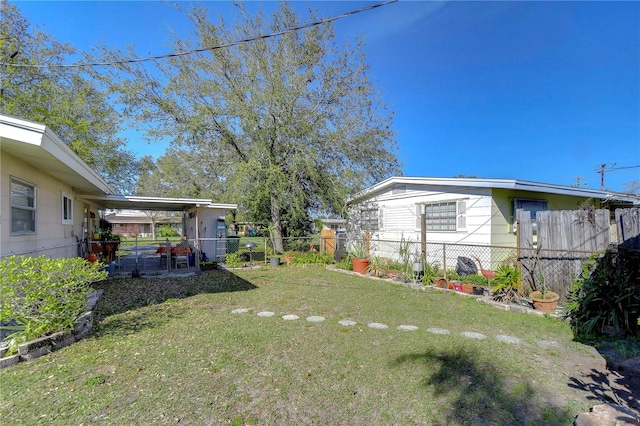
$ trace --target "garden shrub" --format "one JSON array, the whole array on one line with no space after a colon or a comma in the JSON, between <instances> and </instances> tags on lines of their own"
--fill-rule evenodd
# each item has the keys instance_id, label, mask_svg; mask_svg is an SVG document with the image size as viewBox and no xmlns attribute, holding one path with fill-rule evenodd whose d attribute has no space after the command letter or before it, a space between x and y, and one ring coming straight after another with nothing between
<instances>
[{"instance_id":1,"label":"garden shrub","mask_svg":"<svg viewBox=\"0 0 640 426\"><path fill-rule=\"evenodd\" d=\"M474 274L464 276L460 276L459 274L454 271L449 271L451 272L447 272L447 277L449 280L456 281L462 284L470 284L476 286L487 286L487 278L480 275Z\"/></svg>"},{"instance_id":2,"label":"garden shrub","mask_svg":"<svg viewBox=\"0 0 640 426\"><path fill-rule=\"evenodd\" d=\"M175 237L180 236L180 234L177 230L173 228L168 225L161 225L156 231L156 238L162 238Z\"/></svg>"},{"instance_id":3,"label":"garden shrub","mask_svg":"<svg viewBox=\"0 0 640 426\"><path fill-rule=\"evenodd\" d=\"M233 268L238 267L240 267L244 265L244 261L242 259L240 254L236 253L227 253L225 257L225 264L229 267Z\"/></svg>"},{"instance_id":4,"label":"garden shrub","mask_svg":"<svg viewBox=\"0 0 640 426\"><path fill-rule=\"evenodd\" d=\"M314 264L318 264L325 265L333 263L333 257L330 253L324 252L325 253L309 252L301 253L295 255L291 261L291 264L298 265Z\"/></svg>"},{"instance_id":5,"label":"garden shrub","mask_svg":"<svg viewBox=\"0 0 640 426\"><path fill-rule=\"evenodd\" d=\"M347 255L346 255L341 258L341 260L336 265L336 267L345 270L349 270L350 272L353 268L353 266L351 262L351 256Z\"/></svg>"},{"instance_id":6,"label":"garden shrub","mask_svg":"<svg viewBox=\"0 0 640 426\"><path fill-rule=\"evenodd\" d=\"M517 297L523 286L520 276L520 270L516 267L506 264L501 264L496 271L496 277L493 282L493 289L494 294L493 298L498 301L510 303L513 299Z\"/></svg>"},{"instance_id":7,"label":"garden shrub","mask_svg":"<svg viewBox=\"0 0 640 426\"><path fill-rule=\"evenodd\" d=\"M585 338L604 332L607 327L612 327L616 334L625 334L636 335L640 329L638 322L640 314L640 252L622 249L616 250L610 250L598 257L591 258L584 268L581 276L572 286L566 311L566 316L570 321L573 330L576 337Z\"/></svg>"},{"instance_id":8,"label":"garden shrub","mask_svg":"<svg viewBox=\"0 0 640 426\"><path fill-rule=\"evenodd\" d=\"M426 262L424 266L422 281L423 285L430 285L434 284L435 280L440 276L440 268L438 264Z\"/></svg>"},{"instance_id":9,"label":"garden shrub","mask_svg":"<svg viewBox=\"0 0 640 426\"><path fill-rule=\"evenodd\" d=\"M57 332L73 329L74 323L85 307L90 283L105 279L109 272L100 270L102 264L88 262L82 258L50 259L44 256L36 257L26 257L13 255L0 262L0 274L1 284L0 321L4 324L16 324L2 327L15 332L5 338L9 343L9 354L15 352L17 346L27 341L35 339Z\"/></svg>"}]
</instances>

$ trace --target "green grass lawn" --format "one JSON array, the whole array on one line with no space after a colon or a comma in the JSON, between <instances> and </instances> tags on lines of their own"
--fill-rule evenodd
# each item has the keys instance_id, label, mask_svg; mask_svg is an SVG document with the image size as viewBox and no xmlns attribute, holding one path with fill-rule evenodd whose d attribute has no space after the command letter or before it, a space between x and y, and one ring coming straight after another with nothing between
<instances>
[{"instance_id":1,"label":"green grass lawn","mask_svg":"<svg viewBox=\"0 0 640 426\"><path fill-rule=\"evenodd\" d=\"M320 267L281 268L226 272L212 271L196 277L167 280L131 279L104 281L93 334L83 341L33 361L1 371L0 418L13 424L318 424L363 425L386 424L570 424L574 416L592 405L583 393L568 386L572 373L566 359L595 357L593 349L573 341L569 326L556 320L501 311L473 299L434 290L423 292L385 282L328 271ZM495 338L498 334L520 338L520 343L503 343ZM487 339L473 339L460 335L464 330L484 334ZM311 323L304 319L312 315L325 316L325 322ZM370 322L386 323L390 328L382 330L367 327ZM450 335L432 334L427 328L449 329ZM398 331L398 325L417 325L417 331ZM256 316L259 311L275 311L273 318ZM341 319L357 320L356 326L339 325ZM299 320L284 321L282 315L298 314ZM231 313L234 308L249 308L247 313ZM540 341L555 342L552 347L540 345Z\"/></svg>"}]
</instances>

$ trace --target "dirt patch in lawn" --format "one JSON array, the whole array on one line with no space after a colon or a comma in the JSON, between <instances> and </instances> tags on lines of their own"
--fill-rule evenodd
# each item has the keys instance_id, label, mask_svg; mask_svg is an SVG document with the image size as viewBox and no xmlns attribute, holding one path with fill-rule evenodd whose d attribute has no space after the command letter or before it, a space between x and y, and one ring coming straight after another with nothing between
<instances>
[{"instance_id":1,"label":"dirt patch in lawn","mask_svg":"<svg viewBox=\"0 0 640 426\"><path fill-rule=\"evenodd\" d=\"M569 387L586 393L585 397L596 405L604 403L614 403L630 409L640 414L640 401L638 397L640 393L640 357L619 361L607 361L598 353L596 357L591 358L578 355L573 355L561 360L566 366L566 371L575 372L569 376Z\"/></svg>"}]
</instances>

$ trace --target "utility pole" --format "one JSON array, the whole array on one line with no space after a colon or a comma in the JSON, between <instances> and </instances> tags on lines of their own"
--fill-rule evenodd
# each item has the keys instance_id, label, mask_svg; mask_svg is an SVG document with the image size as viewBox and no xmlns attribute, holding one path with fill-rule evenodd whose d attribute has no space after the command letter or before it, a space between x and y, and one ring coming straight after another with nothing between
<instances>
[{"instance_id":1,"label":"utility pole","mask_svg":"<svg viewBox=\"0 0 640 426\"><path fill-rule=\"evenodd\" d=\"M601 174L601 191L604 191L605 187L605 169L608 165L610 166L610 170L614 168L615 167L615 163L610 164L604 163L603 163L596 167L596 172L600 174Z\"/></svg>"},{"instance_id":2,"label":"utility pole","mask_svg":"<svg viewBox=\"0 0 640 426\"><path fill-rule=\"evenodd\" d=\"M616 163L604 163L596 166L595 171L601 175L601 190L604 191L605 187L605 171L611 171L629 169L636 168L640 168L640 165L627 166L623 167L616 167Z\"/></svg>"},{"instance_id":3,"label":"utility pole","mask_svg":"<svg viewBox=\"0 0 640 426\"><path fill-rule=\"evenodd\" d=\"M572 186L579 188L581 187L581 178L582 180L583 176L576 176L576 183ZM583 182L584 186L588 185L587 184L587 182Z\"/></svg>"}]
</instances>

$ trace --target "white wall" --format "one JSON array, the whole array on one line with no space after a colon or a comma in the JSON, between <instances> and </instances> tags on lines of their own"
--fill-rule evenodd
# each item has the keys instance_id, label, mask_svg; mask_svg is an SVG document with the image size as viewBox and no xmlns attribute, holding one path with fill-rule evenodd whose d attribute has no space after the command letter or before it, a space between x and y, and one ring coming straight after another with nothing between
<instances>
[{"instance_id":1,"label":"white wall","mask_svg":"<svg viewBox=\"0 0 640 426\"><path fill-rule=\"evenodd\" d=\"M226 243L224 239L216 241L218 236L216 234L216 223L217 219L223 219L227 213L225 210L205 207L200 207L197 209L198 223L198 233L201 240L200 245L201 251L205 253L210 260L216 260L224 257L226 250ZM187 219L187 235L190 240L196 239L196 218ZM193 208L191 212L196 211Z\"/></svg>"},{"instance_id":2,"label":"white wall","mask_svg":"<svg viewBox=\"0 0 640 426\"><path fill-rule=\"evenodd\" d=\"M371 201L379 206L383 215L383 227L372 237L382 239L398 241L402 237L416 241L420 241L420 229L417 225L417 217L416 205L421 203L451 201L465 201L466 209L465 215L466 221L466 229L453 232L443 232L427 231L427 242L471 244L491 244L491 190L484 188L472 188L432 187L427 191L418 186L407 185L406 191L394 193L391 188L387 191L378 195Z\"/></svg>"},{"instance_id":3,"label":"white wall","mask_svg":"<svg viewBox=\"0 0 640 426\"><path fill-rule=\"evenodd\" d=\"M74 194L72 187L36 169L15 156L3 152L0 161L0 190L1 195L0 210L0 254L4 256L13 253L23 254L33 256L46 255L50 257L72 257L77 256L76 236L82 238L82 226L85 201ZM23 235L11 235L11 228L10 183L12 176L36 186L36 233ZM73 225L62 225L62 191L73 198ZM98 208L94 205L92 211L97 212Z\"/></svg>"}]
</instances>

